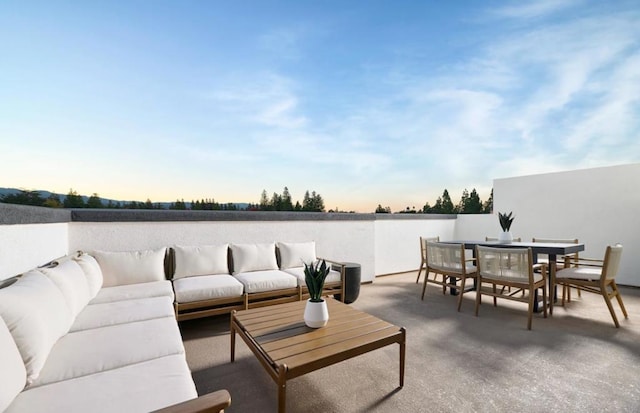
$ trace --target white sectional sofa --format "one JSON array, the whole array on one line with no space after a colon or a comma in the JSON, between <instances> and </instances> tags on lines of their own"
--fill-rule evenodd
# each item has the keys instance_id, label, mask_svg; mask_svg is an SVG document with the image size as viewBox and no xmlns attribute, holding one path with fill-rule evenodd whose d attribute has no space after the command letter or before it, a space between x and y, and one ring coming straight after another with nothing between
<instances>
[{"instance_id":1,"label":"white sectional sofa","mask_svg":"<svg viewBox=\"0 0 640 413\"><path fill-rule=\"evenodd\" d=\"M144 412L167 408L171 411L219 411L231 404L229 394L223 390L198 398L186 360L184 350L173 307L174 295L171 283L165 279L165 248L153 251L83 253L25 273L12 284L0 290L0 412Z\"/></svg>"},{"instance_id":2,"label":"white sectional sofa","mask_svg":"<svg viewBox=\"0 0 640 413\"><path fill-rule=\"evenodd\" d=\"M315 241L294 243L229 244L198 246L175 246L170 249L168 271L168 276L172 279L175 292L175 310L178 321L226 313L233 311L300 300L308 298L308 292L304 279L304 263L310 263L317 260ZM333 267L325 282L324 295L339 294L344 298L344 264L326 260Z\"/></svg>"}]
</instances>

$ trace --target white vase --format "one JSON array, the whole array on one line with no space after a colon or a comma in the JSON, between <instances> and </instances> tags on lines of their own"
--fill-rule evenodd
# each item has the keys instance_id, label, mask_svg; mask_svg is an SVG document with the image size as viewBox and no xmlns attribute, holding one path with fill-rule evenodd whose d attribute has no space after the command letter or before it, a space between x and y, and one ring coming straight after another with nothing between
<instances>
[{"instance_id":1,"label":"white vase","mask_svg":"<svg viewBox=\"0 0 640 413\"><path fill-rule=\"evenodd\" d=\"M513 237L511 233L507 231L504 231L499 234L498 241L501 243L508 244L513 242Z\"/></svg>"},{"instance_id":2,"label":"white vase","mask_svg":"<svg viewBox=\"0 0 640 413\"><path fill-rule=\"evenodd\" d=\"M322 327L326 325L329 319L329 315L327 305L324 299L320 302L313 302L308 298L306 305L304 313L304 318L305 324L309 327L313 328L317 328Z\"/></svg>"}]
</instances>

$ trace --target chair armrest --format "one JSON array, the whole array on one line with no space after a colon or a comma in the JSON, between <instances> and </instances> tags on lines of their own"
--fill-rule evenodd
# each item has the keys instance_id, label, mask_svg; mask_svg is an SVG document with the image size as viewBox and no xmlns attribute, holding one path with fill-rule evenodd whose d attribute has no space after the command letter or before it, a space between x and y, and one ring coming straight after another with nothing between
<instances>
[{"instance_id":1,"label":"chair armrest","mask_svg":"<svg viewBox=\"0 0 640 413\"><path fill-rule=\"evenodd\" d=\"M223 412L225 408L229 407L231 403L231 396L227 390L221 390L209 393L194 399L166 407L155 411L155 413L216 413Z\"/></svg>"},{"instance_id":2,"label":"chair armrest","mask_svg":"<svg viewBox=\"0 0 640 413\"><path fill-rule=\"evenodd\" d=\"M543 263L535 263L537 264L533 264L532 267L534 271L538 269L540 269L543 276L546 276L547 272L547 264Z\"/></svg>"}]
</instances>

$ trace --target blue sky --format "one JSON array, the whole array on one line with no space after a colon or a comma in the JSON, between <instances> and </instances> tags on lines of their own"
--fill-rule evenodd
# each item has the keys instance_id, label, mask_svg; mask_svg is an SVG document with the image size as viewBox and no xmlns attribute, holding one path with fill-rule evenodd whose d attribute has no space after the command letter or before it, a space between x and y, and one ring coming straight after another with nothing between
<instances>
[{"instance_id":1,"label":"blue sky","mask_svg":"<svg viewBox=\"0 0 640 413\"><path fill-rule=\"evenodd\" d=\"M544 0L540 1L133 1L4 1L0 3L0 186L66 192L71 188L85 195L94 192L105 198L163 201L215 198L218 202L258 202L263 189L280 193L287 185L295 200L301 200L306 189L322 194L327 208L372 212L379 203L395 210L432 204L446 187L456 203L464 189L476 188L485 201L495 178L640 162L640 3L633 1Z\"/></svg>"}]
</instances>

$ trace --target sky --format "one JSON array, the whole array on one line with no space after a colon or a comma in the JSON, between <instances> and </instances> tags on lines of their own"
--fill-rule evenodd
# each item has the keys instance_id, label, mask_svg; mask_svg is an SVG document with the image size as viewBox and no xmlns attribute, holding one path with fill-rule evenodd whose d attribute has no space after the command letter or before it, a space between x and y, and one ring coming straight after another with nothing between
<instances>
[{"instance_id":1,"label":"sky","mask_svg":"<svg viewBox=\"0 0 640 413\"><path fill-rule=\"evenodd\" d=\"M70 189L111 199L166 201L213 198L218 202L259 202L262 191L281 193L286 185L294 200L301 201L306 190L321 193L326 208L371 213L379 203L394 211L431 204L447 189L456 204L464 189L476 189L484 202L490 195L493 179L640 162L640 2L568 0L514 1L349 1L269 1L163 1L159 0L57 1L0 1L0 186L67 193Z\"/></svg>"}]
</instances>

